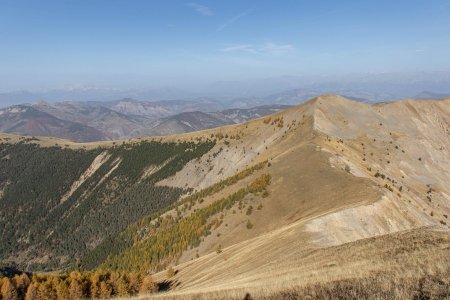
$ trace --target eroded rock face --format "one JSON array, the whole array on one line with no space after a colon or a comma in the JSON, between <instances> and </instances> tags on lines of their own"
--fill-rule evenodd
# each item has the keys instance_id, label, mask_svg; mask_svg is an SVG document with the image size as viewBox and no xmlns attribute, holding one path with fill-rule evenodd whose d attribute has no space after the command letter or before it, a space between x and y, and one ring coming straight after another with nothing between
<instances>
[{"instance_id":1,"label":"eroded rock face","mask_svg":"<svg viewBox=\"0 0 450 300\"><path fill-rule=\"evenodd\" d=\"M444 246L427 238L438 235L440 241L449 240L448 216L450 212L450 140L449 135L450 113L450 100L430 101L403 101L373 105L351 101L338 96L324 95L292 109L236 127L231 127L221 133L242 132L243 140L228 139L228 149L222 141L212 151L222 148L229 150L217 155L218 160L208 165L208 160L199 161L203 168L188 165L174 177L164 180L165 185L203 187L222 179L217 174L222 168L231 172L231 166L242 167L241 161L246 158L252 161L268 160L270 166L265 169L272 177L268 197L249 199L249 204L262 202L265 207L249 216L237 209L235 213L224 213L223 222L229 226L213 231L198 248L187 251L181 258L180 275L174 278L182 283L178 288L181 294L214 292L227 288L261 291L269 285L273 289L280 288L276 283L295 284L348 276L360 276L385 269L402 270L437 254L436 258L428 261L427 267L439 269L443 258L448 252ZM243 147L257 150L246 155L238 155L236 149L242 151ZM247 219L251 220L253 227L250 231L244 226ZM280 128L273 120L283 118L283 124ZM222 245L220 255L214 251ZM361 257L367 257L367 261L360 261ZM338 275L339 271L351 273ZM400 257L386 262L396 255Z\"/></svg>"},{"instance_id":2,"label":"eroded rock face","mask_svg":"<svg viewBox=\"0 0 450 300\"><path fill-rule=\"evenodd\" d=\"M228 138L226 144L219 142L212 151L214 159L207 155L190 163L180 172L159 184L174 186L187 186L197 189L205 187L229 176L253 162L268 159L272 165L270 170L274 179L271 187L277 195L270 198L284 207L289 207L293 212L305 210L304 201L315 201L317 210L308 216L309 220L305 227L308 232L314 233L314 241L321 245L334 245L360 239L428 225L442 225L443 215L448 215L450 210L448 178L450 178L450 142L449 135L450 101L403 101L373 105L349 100L339 96L326 95L318 97L303 105L243 125L212 131L212 135L219 134L239 134L243 137L237 140ZM304 186L315 182L300 179L314 176L314 165L305 169L306 162L304 158L313 159L311 152L305 151L307 144L328 156L328 170L323 168L321 176L335 179L323 184L335 185L336 192L343 185L354 185L367 190L358 180L344 182L337 179L345 175L362 178L366 184L371 185L379 194L365 193L358 198L346 199L332 191L327 195L312 193L307 200L304 196ZM271 211L276 217L267 223L287 224L280 219L300 220L306 216L299 213L291 215L279 214L280 210L274 204ZM283 126L272 123L277 118L283 118ZM325 162L316 159L315 166ZM266 229L277 227L273 225Z\"/></svg>"}]
</instances>

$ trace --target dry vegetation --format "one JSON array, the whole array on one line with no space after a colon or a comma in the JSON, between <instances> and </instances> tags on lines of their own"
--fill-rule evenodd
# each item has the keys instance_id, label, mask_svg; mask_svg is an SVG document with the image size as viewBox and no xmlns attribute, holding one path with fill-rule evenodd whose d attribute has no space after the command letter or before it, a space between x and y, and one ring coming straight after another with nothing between
<instances>
[{"instance_id":1,"label":"dry vegetation","mask_svg":"<svg viewBox=\"0 0 450 300\"><path fill-rule=\"evenodd\" d=\"M448 299L450 295L450 265L448 259L450 255L450 237L447 232L436 231L431 229L420 229L367 239L339 246L312 250L303 253L304 257L298 257L292 269L285 268L281 276L278 269L266 274L261 273L257 279L252 275L248 275L249 286L233 285L233 279L213 288L204 287L202 291L191 289L170 292L156 297L163 299Z\"/></svg>"},{"instance_id":2,"label":"dry vegetation","mask_svg":"<svg viewBox=\"0 0 450 300\"><path fill-rule=\"evenodd\" d=\"M392 299L448 299L450 296L450 282L443 281L450 276L449 272L441 274L427 275L405 278L397 274L390 274L382 273L370 275L364 278L356 278L333 281L333 282L313 284L305 287L292 288L266 296L262 296L261 299L273 300L278 299L352 299L383 299L387 300Z\"/></svg>"}]
</instances>

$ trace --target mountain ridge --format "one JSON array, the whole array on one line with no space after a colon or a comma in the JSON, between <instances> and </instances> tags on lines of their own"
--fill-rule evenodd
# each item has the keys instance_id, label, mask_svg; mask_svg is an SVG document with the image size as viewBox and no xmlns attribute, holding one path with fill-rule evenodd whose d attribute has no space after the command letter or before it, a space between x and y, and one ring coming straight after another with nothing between
<instances>
[{"instance_id":1,"label":"mountain ridge","mask_svg":"<svg viewBox=\"0 0 450 300\"><path fill-rule=\"evenodd\" d=\"M102 162L101 154L110 159L98 168L97 181L104 177L112 184L120 178L115 170L125 163L125 156L111 157L116 152L125 154L153 142L162 147L186 143L210 145L192 159L186 160L173 172L153 182L155 188L182 190L171 204L124 227L108 239L90 241L86 256L81 258L81 268L132 272L138 265L139 271L156 272L154 279L160 282L167 280L165 272L158 272L172 265L179 272L170 278L171 292L160 297L181 296L188 298L203 297L242 298L242 291L247 290L253 295L265 295L264 286L274 291L281 290L280 281L296 286L316 281L329 283L333 280L348 280L355 277L362 280L374 272L384 272L383 260L390 260L393 273L398 268L413 272L411 261L420 260L427 261L426 269L417 272L418 276L439 270L449 237L450 191L448 187L450 137L450 99L428 101L412 100L375 104L358 102L334 95L320 95L303 104L245 122L189 133L94 143L67 143L53 139L28 140L16 136L0 135L3 140L8 137L8 144L39 144L44 148L57 144L66 149L102 149L94 154L92 161ZM135 176L137 182L150 176L172 161L166 156L159 164L142 166ZM392 257L381 254L399 250L397 238L407 245L422 245L415 251L398 252ZM357 256L355 262L342 256L347 252ZM70 183L65 190L81 187ZM379 252L372 251L371 244L379 246ZM331 277L319 278L332 269ZM371 254L375 260L373 264L367 264ZM315 266L307 258L321 263ZM358 269L358 263L364 263L364 269ZM236 295L226 293L235 289Z\"/></svg>"},{"instance_id":2,"label":"mountain ridge","mask_svg":"<svg viewBox=\"0 0 450 300\"><path fill-rule=\"evenodd\" d=\"M448 238L449 230L447 218L450 207L447 181L450 175L449 152L444 150L450 148L449 132L450 110L449 99L434 101L408 100L390 103L374 104L357 103L331 94L314 98L307 103L270 116L272 120L283 116L285 125L300 120L309 127L268 144L268 136L263 136L257 144L266 144L270 149L260 148L249 154L257 161L268 159L271 165L268 171L275 180L268 186L269 196L262 200L263 209L243 218L251 221L253 229L245 229L245 222L236 224L228 212L223 220L229 227L216 230L200 250L200 258L195 259L196 251L187 251L177 268L181 273L172 280L178 285L171 295L189 297L218 295L234 297L232 292L227 293L226 289L234 289L264 295L264 287L270 285L272 289L279 289L274 278L285 283L297 278L302 282L310 271L301 266L309 262L300 259L307 254L309 247L316 249L328 249L347 244L351 247L366 239L382 240L393 234L410 231L415 232L420 228L432 228ZM201 179L188 178L195 169L188 164L175 178L165 179L162 183L175 186L208 186L223 177L214 175L214 170L196 173L194 177L205 176ZM234 133L257 121L263 127L268 117L263 117L245 125L228 127L228 134ZM332 256L323 263L330 264L339 258ZM256 207L259 201L255 199L247 204ZM222 161L231 161L234 155L227 155ZM414 120L417 111L421 112L421 119ZM409 121L399 123L393 116ZM239 146L239 142L231 141L231 147ZM278 258L288 256L286 264ZM300 264L292 267L293 261L301 260ZM308 120L302 118L308 114L314 116ZM387 249L393 244L385 244L382 249ZM220 253L213 252L221 244ZM380 272L386 266L380 265L381 269L372 268ZM240 161L243 157L234 157L234 161ZM327 275L326 268L318 268ZM221 233L220 237L215 236L216 231ZM314 280L322 280L310 274ZM418 141L423 147L417 147ZM340 277L348 278L343 273ZM247 235L256 230L253 235Z\"/></svg>"}]
</instances>

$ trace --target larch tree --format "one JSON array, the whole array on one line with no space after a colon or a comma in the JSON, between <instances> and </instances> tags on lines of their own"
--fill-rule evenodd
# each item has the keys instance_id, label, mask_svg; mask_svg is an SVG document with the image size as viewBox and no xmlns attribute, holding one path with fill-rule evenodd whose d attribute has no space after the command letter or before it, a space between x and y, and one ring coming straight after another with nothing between
<instances>
[{"instance_id":1,"label":"larch tree","mask_svg":"<svg viewBox=\"0 0 450 300\"><path fill-rule=\"evenodd\" d=\"M112 290L108 283L104 281L101 281L100 283L99 298L104 299L110 298L112 294Z\"/></svg>"},{"instance_id":2,"label":"larch tree","mask_svg":"<svg viewBox=\"0 0 450 300\"><path fill-rule=\"evenodd\" d=\"M47 281L40 283L37 289L37 295L36 299L39 300L57 300L57 295L55 289L54 289L51 281L47 280Z\"/></svg>"},{"instance_id":3,"label":"larch tree","mask_svg":"<svg viewBox=\"0 0 450 300\"><path fill-rule=\"evenodd\" d=\"M25 296L27 289L30 284L30 279L26 273L22 273L21 275L16 275L14 278L15 286L17 290L18 296L22 300Z\"/></svg>"},{"instance_id":4,"label":"larch tree","mask_svg":"<svg viewBox=\"0 0 450 300\"><path fill-rule=\"evenodd\" d=\"M90 289L90 294L91 298L98 298L100 293L100 287L101 275L99 271L95 271L97 272L93 273L90 279L91 284Z\"/></svg>"},{"instance_id":5,"label":"larch tree","mask_svg":"<svg viewBox=\"0 0 450 300\"><path fill-rule=\"evenodd\" d=\"M69 289L69 299L73 299L74 300L83 298L83 289L82 285L79 281L79 280L73 277L72 277L70 282Z\"/></svg>"},{"instance_id":6,"label":"larch tree","mask_svg":"<svg viewBox=\"0 0 450 300\"><path fill-rule=\"evenodd\" d=\"M2 300L17 300L18 298L18 294L16 289L9 278L5 278L4 280L3 278L3 283L1 289Z\"/></svg>"},{"instance_id":7,"label":"larch tree","mask_svg":"<svg viewBox=\"0 0 450 300\"><path fill-rule=\"evenodd\" d=\"M140 273L135 273L133 272L128 275L129 286L130 294L134 295L138 293L139 293L140 288L142 283L142 277Z\"/></svg>"},{"instance_id":8,"label":"larch tree","mask_svg":"<svg viewBox=\"0 0 450 300\"><path fill-rule=\"evenodd\" d=\"M128 296L130 295L129 290L129 284L125 274L121 276L118 282L117 291L117 295L123 297Z\"/></svg>"},{"instance_id":9,"label":"larch tree","mask_svg":"<svg viewBox=\"0 0 450 300\"><path fill-rule=\"evenodd\" d=\"M69 287L68 282L65 280L61 280L56 287L56 292L58 300L63 300L68 299L70 298Z\"/></svg>"},{"instance_id":10,"label":"larch tree","mask_svg":"<svg viewBox=\"0 0 450 300\"><path fill-rule=\"evenodd\" d=\"M152 276L150 275L146 275L148 276L145 276L142 282L139 293L142 294L154 293L155 292L158 290L158 286L157 285L154 281Z\"/></svg>"},{"instance_id":11,"label":"larch tree","mask_svg":"<svg viewBox=\"0 0 450 300\"><path fill-rule=\"evenodd\" d=\"M25 300L36 300L37 298L37 283L31 283L28 287L28 288L25 295Z\"/></svg>"}]
</instances>

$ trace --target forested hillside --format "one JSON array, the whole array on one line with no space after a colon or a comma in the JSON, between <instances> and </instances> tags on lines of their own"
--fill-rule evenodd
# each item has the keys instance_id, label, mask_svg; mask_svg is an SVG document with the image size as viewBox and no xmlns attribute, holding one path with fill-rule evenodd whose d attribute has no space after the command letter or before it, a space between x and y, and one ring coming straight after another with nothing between
<instances>
[{"instance_id":1,"label":"forested hillside","mask_svg":"<svg viewBox=\"0 0 450 300\"><path fill-rule=\"evenodd\" d=\"M159 271L176 262L185 250L197 247L200 243L203 237L210 235L213 227L217 228L221 222L217 217L218 214L231 209L238 201L242 206L242 201L247 195L260 193L264 191L270 182L271 176L266 174L261 175L249 184L233 193L214 202L205 207L198 207L207 197L218 193L228 186L230 186L264 168L268 162L264 161L218 183L184 198L166 209L148 216L129 226L124 232L105 241L93 251L88 253L81 261L80 265L81 269L90 269L99 268L105 270L128 271L126 272L137 271L145 272L152 271ZM177 215L166 214L169 210Z\"/></svg>"},{"instance_id":2,"label":"forested hillside","mask_svg":"<svg viewBox=\"0 0 450 300\"><path fill-rule=\"evenodd\" d=\"M23 140L18 143L0 143L0 259L28 270L52 270L76 265L77 260L93 250L106 239L125 229L128 225L173 203L187 190L182 188L155 186L156 182L173 174L179 170L188 162L203 155L215 144L211 141L197 142L163 143L154 141L121 143L108 148L84 149L74 149L57 146L51 147L43 147L29 141Z\"/></svg>"}]
</instances>

